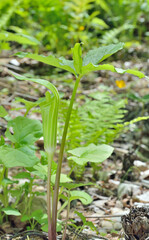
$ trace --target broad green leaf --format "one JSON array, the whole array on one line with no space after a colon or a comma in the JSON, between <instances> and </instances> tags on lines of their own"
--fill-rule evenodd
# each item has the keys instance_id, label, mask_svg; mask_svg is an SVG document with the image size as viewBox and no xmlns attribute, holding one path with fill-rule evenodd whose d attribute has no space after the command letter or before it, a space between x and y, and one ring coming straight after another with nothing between
<instances>
[{"instance_id":1,"label":"broad green leaf","mask_svg":"<svg viewBox=\"0 0 149 240\"><path fill-rule=\"evenodd\" d=\"M94 65L91 63L90 63L87 65L82 67L82 75L84 75L88 73L88 72L102 70L107 70L112 72L116 72L120 74L122 74L127 73L132 74L140 78L146 77L147 78L142 72L135 70L132 69L128 69L124 70L119 68L115 68L113 65L109 64L98 65Z\"/></svg>"},{"instance_id":2,"label":"broad green leaf","mask_svg":"<svg viewBox=\"0 0 149 240\"><path fill-rule=\"evenodd\" d=\"M13 178L20 179L25 179L23 178L28 179L32 179L31 176L32 175L28 172L21 172L19 173L14 176L13 177Z\"/></svg>"},{"instance_id":3,"label":"broad green leaf","mask_svg":"<svg viewBox=\"0 0 149 240\"><path fill-rule=\"evenodd\" d=\"M72 182L72 179L67 176L66 174L61 174L60 177L60 183ZM56 174L54 174L51 176L51 180L52 184L55 184Z\"/></svg>"},{"instance_id":4,"label":"broad green leaf","mask_svg":"<svg viewBox=\"0 0 149 240\"><path fill-rule=\"evenodd\" d=\"M31 214L30 216L27 215L23 215L21 219L22 222L28 221L32 218Z\"/></svg>"},{"instance_id":5,"label":"broad green leaf","mask_svg":"<svg viewBox=\"0 0 149 240\"><path fill-rule=\"evenodd\" d=\"M42 130L42 125L40 121L26 118L26 117L19 116L12 120L8 122L7 130L5 133L6 137L14 143L17 143L21 145L31 145L43 135ZM9 129L11 126L13 129L13 133L12 135Z\"/></svg>"},{"instance_id":6,"label":"broad green leaf","mask_svg":"<svg viewBox=\"0 0 149 240\"><path fill-rule=\"evenodd\" d=\"M82 51L81 47L79 43L76 43L74 47L73 49L72 47L73 56L74 66L77 73L77 74L81 74L82 68Z\"/></svg>"},{"instance_id":7,"label":"broad green leaf","mask_svg":"<svg viewBox=\"0 0 149 240\"><path fill-rule=\"evenodd\" d=\"M31 215L32 219L33 218L39 222L43 216L44 214L42 209L38 209L34 211L33 211Z\"/></svg>"},{"instance_id":8,"label":"broad green leaf","mask_svg":"<svg viewBox=\"0 0 149 240\"><path fill-rule=\"evenodd\" d=\"M0 162L5 165L4 166L8 168L15 167L32 167L37 163L39 162L39 159L35 156L34 151L33 151L28 147L27 146L16 149L6 146L1 146L0 149Z\"/></svg>"},{"instance_id":9,"label":"broad green leaf","mask_svg":"<svg viewBox=\"0 0 149 240\"><path fill-rule=\"evenodd\" d=\"M104 144L97 146L93 144L91 144L86 147L80 147L67 151L70 153L75 156L71 156L67 159L70 160L71 160L80 165L84 165L88 162L101 163L105 160L111 155L113 151L113 147Z\"/></svg>"},{"instance_id":10,"label":"broad green leaf","mask_svg":"<svg viewBox=\"0 0 149 240\"><path fill-rule=\"evenodd\" d=\"M21 44L34 45L38 45L41 43L38 40L33 37L27 35L21 34L16 34L8 32L1 32L0 35L0 41L13 41L17 42Z\"/></svg>"},{"instance_id":11,"label":"broad green leaf","mask_svg":"<svg viewBox=\"0 0 149 240\"><path fill-rule=\"evenodd\" d=\"M92 199L90 195L83 191L79 191L75 190L70 192L71 197L77 197L77 199L81 201L84 205L87 205L91 203L92 201Z\"/></svg>"},{"instance_id":12,"label":"broad green leaf","mask_svg":"<svg viewBox=\"0 0 149 240\"><path fill-rule=\"evenodd\" d=\"M42 179L45 179L47 176L47 165L43 165L40 163L38 163L38 164L34 166L34 171L33 169L32 174L34 174Z\"/></svg>"},{"instance_id":13,"label":"broad green leaf","mask_svg":"<svg viewBox=\"0 0 149 240\"><path fill-rule=\"evenodd\" d=\"M45 56L36 54L21 52L19 52L15 54L17 56L21 58L25 58L24 57L36 60L52 66L57 67L61 69L63 69L72 73L75 75L76 75L75 69L73 63L73 61L72 60L68 60L62 57L61 58L57 58L52 55L48 56Z\"/></svg>"},{"instance_id":14,"label":"broad green leaf","mask_svg":"<svg viewBox=\"0 0 149 240\"><path fill-rule=\"evenodd\" d=\"M83 66L85 66L89 64L89 63L93 63L91 64L95 65L101 62L110 56L123 48L124 44L125 43L119 43L117 44L112 44L110 45L97 48L94 49L89 51L83 59Z\"/></svg>"},{"instance_id":15,"label":"broad green leaf","mask_svg":"<svg viewBox=\"0 0 149 240\"><path fill-rule=\"evenodd\" d=\"M3 136L1 134L0 141L0 146L3 146L5 144L5 140Z\"/></svg>"},{"instance_id":16,"label":"broad green leaf","mask_svg":"<svg viewBox=\"0 0 149 240\"><path fill-rule=\"evenodd\" d=\"M20 216L21 214L19 211L10 207L6 207L8 208L2 208L1 210L7 215L9 215Z\"/></svg>"},{"instance_id":17,"label":"broad green leaf","mask_svg":"<svg viewBox=\"0 0 149 240\"><path fill-rule=\"evenodd\" d=\"M89 182L91 183L61 183L61 187L62 186L69 190L79 187L93 185L95 184L93 183Z\"/></svg>"},{"instance_id":18,"label":"broad green leaf","mask_svg":"<svg viewBox=\"0 0 149 240\"><path fill-rule=\"evenodd\" d=\"M3 106L0 106L0 117L4 117L8 115L8 113Z\"/></svg>"}]
</instances>

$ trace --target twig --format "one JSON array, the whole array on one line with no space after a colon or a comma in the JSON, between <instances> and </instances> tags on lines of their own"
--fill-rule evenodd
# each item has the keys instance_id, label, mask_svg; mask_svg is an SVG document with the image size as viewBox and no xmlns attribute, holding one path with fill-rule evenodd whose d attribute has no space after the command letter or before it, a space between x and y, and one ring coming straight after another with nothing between
<instances>
[{"instance_id":1,"label":"twig","mask_svg":"<svg viewBox=\"0 0 149 240\"><path fill-rule=\"evenodd\" d=\"M106 215L92 216L85 216L85 218L107 218L120 217L124 216L126 214L119 214L117 215Z\"/></svg>"}]
</instances>

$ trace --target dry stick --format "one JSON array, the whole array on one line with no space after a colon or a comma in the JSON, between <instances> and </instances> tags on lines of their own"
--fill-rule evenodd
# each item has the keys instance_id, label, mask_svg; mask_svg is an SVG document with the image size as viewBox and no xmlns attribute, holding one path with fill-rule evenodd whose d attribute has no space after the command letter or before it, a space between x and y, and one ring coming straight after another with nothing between
<instances>
[{"instance_id":1,"label":"dry stick","mask_svg":"<svg viewBox=\"0 0 149 240\"><path fill-rule=\"evenodd\" d=\"M126 214L120 214L116 215L106 215L92 216L83 216L86 218L108 218L117 217L121 217L125 215ZM72 219L77 219L75 217Z\"/></svg>"}]
</instances>

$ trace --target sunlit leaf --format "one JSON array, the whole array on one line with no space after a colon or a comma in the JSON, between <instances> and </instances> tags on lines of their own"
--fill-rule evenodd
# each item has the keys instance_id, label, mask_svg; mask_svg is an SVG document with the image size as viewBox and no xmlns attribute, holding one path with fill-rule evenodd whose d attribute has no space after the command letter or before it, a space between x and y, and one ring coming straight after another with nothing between
<instances>
[{"instance_id":1,"label":"sunlit leaf","mask_svg":"<svg viewBox=\"0 0 149 240\"><path fill-rule=\"evenodd\" d=\"M91 203L92 201L92 199L90 195L83 191L80 191L74 190L70 192L71 197L75 197L79 200L85 205L87 205Z\"/></svg>"},{"instance_id":2,"label":"sunlit leaf","mask_svg":"<svg viewBox=\"0 0 149 240\"><path fill-rule=\"evenodd\" d=\"M0 35L0 40L7 41L13 41L17 42L21 44L34 45L38 45L41 43L38 40L31 36L26 35L22 34L16 34L8 32L1 32Z\"/></svg>"},{"instance_id":3,"label":"sunlit leaf","mask_svg":"<svg viewBox=\"0 0 149 240\"><path fill-rule=\"evenodd\" d=\"M98 65L94 65L91 63L90 63L87 65L82 67L82 75L84 75L88 73L88 72L101 70L105 70L113 72L116 72L120 74L128 73L136 76L140 78L146 77L147 78L142 72L136 70L130 69L126 69L126 70L119 68L115 68L113 65L109 64Z\"/></svg>"},{"instance_id":4,"label":"sunlit leaf","mask_svg":"<svg viewBox=\"0 0 149 240\"><path fill-rule=\"evenodd\" d=\"M2 208L2 211L7 215L9 215L20 216L21 214L19 211L10 207L6 207L8 208Z\"/></svg>"},{"instance_id":5,"label":"sunlit leaf","mask_svg":"<svg viewBox=\"0 0 149 240\"><path fill-rule=\"evenodd\" d=\"M83 59L83 66L87 66L89 63L93 63L91 64L95 65L101 62L110 56L123 48L124 44L125 43L120 43L116 44L112 44L110 45L97 48L94 49L89 51Z\"/></svg>"},{"instance_id":6,"label":"sunlit leaf","mask_svg":"<svg viewBox=\"0 0 149 240\"><path fill-rule=\"evenodd\" d=\"M69 156L68 160L71 160L80 165L84 165L88 162L102 163L105 160L111 155L113 151L113 147L104 144L97 146L93 144L91 144L86 147L79 147L72 150L67 151L75 156Z\"/></svg>"},{"instance_id":7,"label":"sunlit leaf","mask_svg":"<svg viewBox=\"0 0 149 240\"><path fill-rule=\"evenodd\" d=\"M9 146L1 146L0 149L0 163L4 164L4 166L8 168L15 167L31 167L35 165L35 164L39 162L39 159L35 156L34 151L33 151L29 148L27 146L18 148L18 149L7 147Z\"/></svg>"},{"instance_id":8,"label":"sunlit leaf","mask_svg":"<svg viewBox=\"0 0 149 240\"><path fill-rule=\"evenodd\" d=\"M43 135L42 130L42 125L40 121L26 118L26 117L19 116L12 120L8 122L7 130L5 133L6 137L14 143L22 144L31 145ZM11 133L9 129L11 126L13 129L13 133Z\"/></svg>"},{"instance_id":9,"label":"sunlit leaf","mask_svg":"<svg viewBox=\"0 0 149 240\"><path fill-rule=\"evenodd\" d=\"M61 183L61 187L62 186L68 189L69 190L79 187L93 185L95 184L90 182L88 183Z\"/></svg>"},{"instance_id":10,"label":"sunlit leaf","mask_svg":"<svg viewBox=\"0 0 149 240\"><path fill-rule=\"evenodd\" d=\"M0 117L4 117L8 115L8 113L3 106L0 106Z\"/></svg>"},{"instance_id":11,"label":"sunlit leaf","mask_svg":"<svg viewBox=\"0 0 149 240\"><path fill-rule=\"evenodd\" d=\"M72 182L72 179L70 178L65 174L61 174L60 177L60 183ZM56 174L53 174L51 177L51 181L54 185L55 184Z\"/></svg>"},{"instance_id":12,"label":"sunlit leaf","mask_svg":"<svg viewBox=\"0 0 149 240\"><path fill-rule=\"evenodd\" d=\"M61 69L63 69L70 72L74 74L76 74L75 69L73 63L73 61L72 60L68 60L62 57L61 58L57 58L54 56L53 55L47 56L35 54L22 52L19 52L15 54L17 56L21 58L28 58L36 60L52 66L57 67Z\"/></svg>"},{"instance_id":13,"label":"sunlit leaf","mask_svg":"<svg viewBox=\"0 0 149 240\"><path fill-rule=\"evenodd\" d=\"M76 72L79 74L81 74L82 68L82 51L81 47L79 43L76 43L74 47L75 48L72 48L73 55L73 59L74 63L73 62Z\"/></svg>"}]
</instances>

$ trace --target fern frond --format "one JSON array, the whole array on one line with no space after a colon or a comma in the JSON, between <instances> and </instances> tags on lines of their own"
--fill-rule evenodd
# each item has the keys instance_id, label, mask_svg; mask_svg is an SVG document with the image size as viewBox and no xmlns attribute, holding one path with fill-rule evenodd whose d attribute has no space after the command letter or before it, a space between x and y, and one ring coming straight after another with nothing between
<instances>
[{"instance_id":1,"label":"fern frond","mask_svg":"<svg viewBox=\"0 0 149 240\"><path fill-rule=\"evenodd\" d=\"M126 30L134 28L133 25L126 23L124 24L118 28L115 28L111 30L107 30L103 36L101 37L100 42L101 43L106 45L107 44L116 43L118 41L117 36L122 32Z\"/></svg>"}]
</instances>

